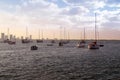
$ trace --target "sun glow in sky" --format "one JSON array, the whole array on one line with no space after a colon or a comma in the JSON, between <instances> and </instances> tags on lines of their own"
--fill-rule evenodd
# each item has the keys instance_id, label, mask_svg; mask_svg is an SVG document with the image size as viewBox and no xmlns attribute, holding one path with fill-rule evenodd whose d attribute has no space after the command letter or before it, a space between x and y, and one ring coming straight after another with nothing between
<instances>
[{"instance_id":1,"label":"sun glow in sky","mask_svg":"<svg viewBox=\"0 0 120 80\"><path fill-rule=\"evenodd\" d=\"M21 36L25 36L26 30L26 26L28 29L28 33L29 35L33 35L33 38L38 38L38 34L39 30L44 32L44 38L60 38L60 32L62 32L62 39L63 37L64 28L65 28L66 34L67 37L68 33L69 33L71 39L78 39L82 38L81 34L83 34L83 30L85 26L86 32L86 38L89 39L94 39L94 23L95 17L94 19L94 14L97 13L97 26L99 33L99 38L104 39L120 39L120 0L0 0L0 32L3 32L7 34L7 28L10 28L10 33L13 34L14 34L19 37Z\"/></svg>"}]
</instances>

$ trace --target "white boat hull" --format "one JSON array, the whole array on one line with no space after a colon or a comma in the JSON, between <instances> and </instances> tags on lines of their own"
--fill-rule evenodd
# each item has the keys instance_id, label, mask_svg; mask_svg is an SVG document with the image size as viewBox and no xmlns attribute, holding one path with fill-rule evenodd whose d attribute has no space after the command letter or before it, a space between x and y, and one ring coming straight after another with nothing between
<instances>
[{"instance_id":1,"label":"white boat hull","mask_svg":"<svg viewBox=\"0 0 120 80\"><path fill-rule=\"evenodd\" d=\"M99 45L88 45L88 49L99 49Z\"/></svg>"},{"instance_id":2,"label":"white boat hull","mask_svg":"<svg viewBox=\"0 0 120 80\"><path fill-rule=\"evenodd\" d=\"M80 48L84 48L85 46L85 44L77 44L76 47Z\"/></svg>"}]
</instances>

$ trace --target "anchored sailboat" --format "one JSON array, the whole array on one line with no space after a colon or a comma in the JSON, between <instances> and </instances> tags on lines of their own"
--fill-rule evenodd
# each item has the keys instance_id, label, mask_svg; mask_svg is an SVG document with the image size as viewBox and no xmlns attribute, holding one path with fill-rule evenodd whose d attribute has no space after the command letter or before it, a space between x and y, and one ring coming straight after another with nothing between
<instances>
[{"instance_id":1,"label":"anchored sailboat","mask_svg":"<svg viewBox=\"0 0 120 80\"><path fill-rule=\"evenodd\" d=\"M95 15L95 41L89 44L88 45L88 49L99 49L99 45L97 43L97 36L96 31L97 33L96 28L97 28L96 23L96 12Z\"/></svg>"},{"instance_id":2,"label":"anchored sailboat","mask_svg":"<svg viewBox=\"0 0 120 80\"><path fill-rule=\"evenodd\" d=\"M63 42L61 38L62 38L62 33L61 28L63 27L60 27L60 39L58 44L59 46L63 46Z\"/></svg>"},{"instance_id":3,"label":"anchored sailboat","mask_svg":"<svg viewBox=\"0 0 120 80\"><path fill-rule=\"evenodd\" d=\"M10 45L15 45L17 43L11 39L10 40L9 29L8 27L8 36L7 34L8 37L5 41L4 39L4 43L8 43Z\"/></svg>"},{"instance_id":4,"label":"anchored sailboat","mask_svg":"<svg viewBox=\"0 0 120 80\"><path fill-rule=\"evenodd\" d=\"M28 38L28 30L26 26L26 38L21 40L23 44L26 43L30 43L31 42Z\"/></svg>"},{"instance_id":5,"label":"anchored sailboat","mask_svg":"<svg viewBox=\"0 0 120 80\"><path fill-rule=\"evenodd\" d=\"M82 40L78 42L77 47L80 48L84 48L85 46L85 42L86 44L85 39L85 27L84 30L84 39L82 39Z\"/></svg>"},{"instance_id":6,"label":"anchored sailboat","mask_svg":"<svg viewBox=\"0 0 120 80\"><path fill-rule=\"evenodd\" d=\"M40 31L39 29L38 36L39 34L39 39L36 40L37 43L43 43L43 30L42 33L42 39L40 39Z\"/></svg>"}]
</instances>

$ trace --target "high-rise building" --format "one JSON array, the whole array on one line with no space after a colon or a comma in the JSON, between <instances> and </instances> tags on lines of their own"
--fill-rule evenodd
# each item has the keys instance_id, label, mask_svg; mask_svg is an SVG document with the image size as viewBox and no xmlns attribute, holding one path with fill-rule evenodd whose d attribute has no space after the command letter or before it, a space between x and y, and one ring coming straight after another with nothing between
<instances>
[{"instance_id":1,"label":"high-rise building","mask_svg":"<svg viewBox=\"0 0 120 80\"><path fill-rule=\"evenodd\" d=\"M4 40L5 38L5 34L3 33L1 33L1 39Z\"/></svg>"},{"instance_id":2,"label":"high-rise building","mask_svg":"<svg viewBox=\"0 0 120 80\"><path fill-rule=\"evenodd\" d=\"M10 40L12 40L13 39L13 35L11 33L10 35Z\"/></svg>"}]
</instances>

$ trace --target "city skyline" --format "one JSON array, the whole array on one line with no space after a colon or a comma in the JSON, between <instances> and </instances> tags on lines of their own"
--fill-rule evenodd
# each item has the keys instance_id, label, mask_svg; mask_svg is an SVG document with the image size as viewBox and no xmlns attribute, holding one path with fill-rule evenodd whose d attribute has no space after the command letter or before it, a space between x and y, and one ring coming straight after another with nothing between
<instances>
[{"instance_id":1,"label":"city skyline","mask_svg":"<svg viewBox=\"0 0 120 80\"><path fill-rule=\"evenodd\" d=\"M102 39L115 39L120 40L120 15L120 1L118 0L72 0L1 0L0 3L0 33L6 33L7 35L7 31L8 27L10 29L9 33L12 34L17 35L15 36L19 37L23 36L26 37L26 26L28 29L28 34L33 36L33 39L35 39L39 37L39 28L41 32L43 31L44 38L52 38L50 39L57 38L64 38L64 27L66 30L66 36L69 33L71 39L80 39L84 36L80 34L84 34L83 33L84 26L86 29L86 39L94 39L94 24L95 18L94 14L97 13L97 26L99 34L99 38ZM62 30L62 37L60 37L60 30Z\"/></svg>"}]
</instances>

